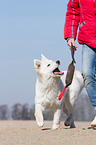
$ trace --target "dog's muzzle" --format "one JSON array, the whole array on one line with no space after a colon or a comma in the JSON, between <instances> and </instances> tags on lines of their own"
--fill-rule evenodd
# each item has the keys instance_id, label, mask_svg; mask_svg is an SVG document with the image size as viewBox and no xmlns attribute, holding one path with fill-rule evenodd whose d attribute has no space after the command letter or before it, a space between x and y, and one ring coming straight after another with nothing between
<instances>
[{"instance_id":1,"label":"dog's muzzle","mask_svg":"<svg viewBox=\"0 0 96 145\"><path fill-rule=\"evenodd\" d=\"M60 71L58 67L55 69L54 68L53 74L58 75L63 75L65 73L61 71ZM59 62L60 62L60 61L59 60Z\"/></svg>"}]
</instances>

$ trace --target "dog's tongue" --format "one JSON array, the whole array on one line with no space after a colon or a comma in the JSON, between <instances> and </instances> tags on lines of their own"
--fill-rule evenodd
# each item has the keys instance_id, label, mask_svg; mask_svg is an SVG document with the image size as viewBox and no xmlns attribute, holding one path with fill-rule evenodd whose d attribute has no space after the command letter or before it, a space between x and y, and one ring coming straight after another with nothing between
<instances>
[{"instance_id":1,"label":"dog's tongue","mask_svg":"<svg viewBox=\"0 0 96 145\"><path fill-rule=\"evenodd\" d=\"M61 75L65 73L61 71L59 72L54 72L54 74L59 75Z\"/></svg>"},{"instance_id":2,"label":"dog's tongue","mask_svg":"<svg viewBox=\"0 0 96 145\"><path fill-rule=\"evenodd\" d=\"M60 71L58 67L52 72L56 75L63 75L65 73L61 71Z\"/></svg>"}]
</instances>

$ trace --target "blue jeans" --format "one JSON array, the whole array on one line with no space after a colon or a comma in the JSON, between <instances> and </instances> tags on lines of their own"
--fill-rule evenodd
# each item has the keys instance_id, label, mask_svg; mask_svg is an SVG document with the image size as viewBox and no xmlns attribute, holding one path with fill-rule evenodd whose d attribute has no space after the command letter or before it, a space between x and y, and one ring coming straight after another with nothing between
<instances>
[{"instance_id":1,"label":"blue jeans","mask_svg":"<svg viewBox=\"0 0 96 145\"><path fill-rule=\"evenodd\" d=\"M86 45L82 45L82 69L84 78L85 86L86 89L91 103L93 107L96 107L96 49L93 49Z\"/></svg>"}]
</instances>

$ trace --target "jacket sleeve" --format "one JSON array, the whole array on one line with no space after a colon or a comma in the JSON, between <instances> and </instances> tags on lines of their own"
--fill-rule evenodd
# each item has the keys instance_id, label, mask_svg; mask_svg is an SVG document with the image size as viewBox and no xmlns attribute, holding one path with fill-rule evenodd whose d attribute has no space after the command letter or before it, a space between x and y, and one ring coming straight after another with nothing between
<instances>
[{"instance_id":1,"label":"jacket sleeve","mask_svg":"<svg viewBox=\"0 0 96 145\"><path fill-rule=\"evenodd\" d=\"M80 18L80 9L78 0L69 0L69 2L67 6L66 19L65 19L64 34L64 39L66 39L70 37L74 37L76 39L78 25Z\"/></svg>"}]
</instances>

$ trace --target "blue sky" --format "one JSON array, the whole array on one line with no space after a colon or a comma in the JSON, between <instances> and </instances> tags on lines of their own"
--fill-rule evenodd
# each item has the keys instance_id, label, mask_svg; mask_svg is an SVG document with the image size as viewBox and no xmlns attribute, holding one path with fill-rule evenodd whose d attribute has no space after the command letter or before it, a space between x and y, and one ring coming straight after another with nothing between
<instances>
[{"instance_id":1,"label":"blue sky","mask_svg":"<svg viewBox=\"0 0 96 145\"><path fill-rule=\"evenodd\" d=\"M60 59L61 63L60 69L65 70L66 70L68 66L71 61L71 58L70 51L65 40L63 38L63 33L65 18L66 11L68 0L64 1L64 0L59 1L57 0L52 0L47 1L43 0L34 0L36 1L30 0L2 0L0 6L0 104L7 104L11 106L15 103L19 102L23 104L23 103L27 103L30 105L34 104L35 86L36 77L37 77L35 70L34 71L33 59L41 59L41 53L43 54L50 59L55 60ZM80 70L81 72L81 48L76 41L78 48L78 49L75 54L76 64L76 69Z\"/></svg>"}]
</instances>

